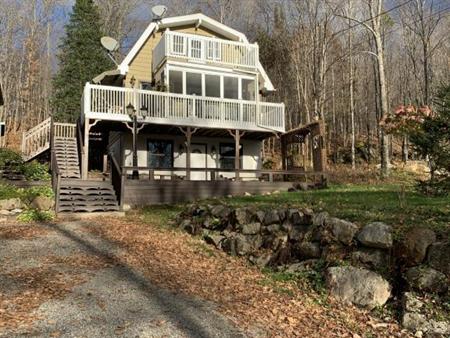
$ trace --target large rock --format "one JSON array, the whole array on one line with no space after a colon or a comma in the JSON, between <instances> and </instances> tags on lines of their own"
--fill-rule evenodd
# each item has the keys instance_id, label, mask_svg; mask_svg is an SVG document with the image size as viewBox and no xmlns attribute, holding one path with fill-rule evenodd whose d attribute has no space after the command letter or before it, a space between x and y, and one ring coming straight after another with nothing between
<instances>
[{"instance_id":1,"label":"large rock","mask_svg":"<svg viewBox=\"0 0 450 338\"><path fill-rule=\"evenodd\" d=\"M24 204L22 202L19 198L12 198L8 199L4 199L0 200L0 210L6 210L10 211L16 209L20 209L24 208Z\"/></svg>"},{"instance_id":2,"label":"large rock","mask_svg":"<svg viewBox=\"0 0 450 338\"><path fill-rule=\"evenodd\" d=\"M391 294L391 286L386 280L376 273L366 269L361 268L357 268L350 266L344 267L332 267L327 270L326 277L326 282L332 296L341 301L355 304L371 310L376 307L384 305L390 296Z\"/></svg>"},{"instance_id":3,"label":"large rock","mask_svg":"<svg viewBox=\"0 0 450 338\"><path fill-rule=\"evenodd\" d=\"M222 243L223 250L233 256L243 256L247 255L252 252L253 248L252 244L247 237L241 234L234 234L229 237L225 238Z\"/></svg>"},{"instance_id":4,"label":"large rock","mask_svg":"<svg viewBox=\"0 0 450 338\"><path fill-rule=\"evenodd\" d=\"M424 306L424 302L419 299L414 292L405 292L403 295L402 299L402 303L403 311L406 312L415 312L419 313Z\"/></svg>"},{"instance_id":5,"label":"large rock","mask_svg":"<svg viewBox=\"0 0 450 338\"><path fill-rule=\"evenodd\" d=\"M242 234L247 235L255 235L260 233L261 228L261 224L257 222L252 222L254 223L244 224L240 227Z\"/></svg>"},{"instance_id":6,"label":"large rock","mask_svg":"<svg viewBox=\"0 0 450 338\"><path fill-rule=\"evenodd\" d=\"M407 232L403 241L401 245L401 253L405 261L409 265L416 265L421 264L424 260L426 256L428 248L432 244L436 241L436 235L432 230L424 228L414 228Z\"/></svg>"},{"instance_id":7,"label":"large rock","mask_svg":"<svg viewBox=\"0 0 450 338\"><path fill-rule=\"evenodd\" d=\"M345 245L350 245L352 242L354 237L358 231L358 227L354 224L350 222L333 217L325 219L325 224L327 229L331 234L334 239Z\"/></svg>"},{"instance_id":8,"label":"large rock","mask_svg":"<svg viewBox=\"0 0 450 338\"><path fill-rule=\"evenodd\" d=\"M402 326L407 329L413 332L416 332L417 337L417 332L426 333L426 337L448 337L450 334L450 324L445 321L438 321L433 319L429 319L423 314L415 313L411 312L407 312L403 314L402 321Z\"/></svg>"},{"instance_id":9,"label":"large rock","mask_svg":"<svg viewBox=\"0 0 450 338\"><path fill-rule=\"evenodd\" d=\"M442 293L447 291L448 287L448 280L444 274L432 268L424 266L418 266L409 269L406 271L404 276L410 288L421 291L436 293Z\"/></svg>"},{"instance_id":10,"label":"large rock","mask_svg":"<svg viewBox=\"0 0 450 338\"><path fill-rule=\"evenodd\" d=\"M445 274L450 278L450 241L446 242L440 242L432 244L429 249L428 256L428 264L435 269Z\"/></svg>"},{"instance_id":11,"label":"large rock","mask_svg":"<svg viewBox=\"0 0 450 338\"><path fill-rule=\"evenodd\" d=\"M321 250L319 244L314 242L300 242L296 247L296 248L301 259L305 259L318 258L321 256Z\"/></svg>"},{"instance_id":12,"label":"large rock","mask_svg":"<svg viewBox=\"0 0 450 338\"><path fill-rule=\"evenodd\" d=\"M222 220L230 220L231 210L228 206L225 205L219 204L211 207L210 211L212 216L216 217Z\"/></svg>"},{"instance_id":13,"label":"large rock","mask_svg":"<svg viewBox=\"0 0 450 338\"><path fill-rule=\"evenodd\" d=\"M54 205L54 199L49 197L43 196L36 196L31 203L31 206L36 209L44 211L47 211L52 209Z\"/></svg>"},{"instance_id":14,"label":"large rock","mask_svg":"<svg viewBox=\"0 0 450 338\"><path fill-rule=\"evenodd\" d=\"M417 313L416 313L406 312L408 313L404 313L402 320L402 326L407 329L413 332L420 331L421 331L425 328L427 323L427 319L425 315Z\"/></svg>"},{"instance_id":15,"label":"large rock","mask_svg":"<svg viewBox=\"0 0 450 338\"><path fill-rule=\"evenodd\" d=\"M259 267L260 268L262 268L267 266L270 264L272 257L272 253L268 252L267 252L257 255L253 255L249 257L250 262Z\"/></svg>"},{"instance_id":16,"label":"large rock","mask_svg":"<svg viewBox=\"0 0 450 338\"><path fill-rule=\"evenodd\" d=\"M303 217L303 213L301 212L297 209L288 209L287 212L287 217L290 222L295 226L299 225L303 225L304 218Z\"/></svg>"},{"instance_id":17,"label":"large rock","mask_svg":"<svg viewBox=\"0 0 450 338\"><path fill-rule=\"evenodd\" d=\"M358 241L365 246L384 249L388 249L392 247L393 243L392 227L385 224L381 222L374 222L368 224L362 228L357 237Z\"/></svg>"},{"instance_id":18,"label":"large rock","mask_svg":"<svg viewBox=\"0 0 450 338\"><path fill-rule=\"evenodd\" d=\"M384 268L389 266L389 255L385 250L373 248L364 248L364 247L354 251L351 255L352 261L357 264L359 263L372 268L379 268L383 267Z\"/></svg>"},{"instance_id":19,"label":"large rock","mask_svg":"<svg viewBox=\"0 0 450 338\"><path fill-rule=\"evenodd\" d=\"M245 208L238 208L235 210L235 214L237 223L242 225L247 224L252 222L252 213L249 209Z\"/></svg>"},{"instance_id":20,"label":"large rock","mask_svg":"<svg viewBox=\"0 0 450 338\"><path fill-rule=\"evenodd\" d=\"M280 218L278 210L270 209L265 212L264 220L264 224L266 225L270 225L280 223Z\"/></svg>"},{"instance_id":21,"label":"large rock","mask_svg":"<svg viewBox=\"0 0 450 338\"><path fill-rule=\"evenodd\" d=\"M204 236L204 240L209 244L211 244L215 246L216 248L220 249L222 241L225 239L225 236L221 235L218 233L206 233Z\"/></svg>"},{"instance_id":22,"label":"large rock","mask_svg":"<svg viewBox=\"0 0 450 338\"><path fill-rule=\"evenodd\" d=\"M313 216L312 222L314 226L323 226L329 217L329 213L324 211L325 212L321 212L314 215Z\"/></svg>"}]
</instances>

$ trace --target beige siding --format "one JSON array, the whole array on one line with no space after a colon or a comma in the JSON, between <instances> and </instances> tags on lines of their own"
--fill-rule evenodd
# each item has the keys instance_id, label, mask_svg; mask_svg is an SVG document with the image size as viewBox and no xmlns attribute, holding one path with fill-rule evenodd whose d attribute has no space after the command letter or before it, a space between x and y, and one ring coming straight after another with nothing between
<instances>
[{"instance_id":1,"label":"beige siding","mask_svg":"<svg viewBox=\"0 0 450 338\"><path fill-rule=\"evenodd\" d=\"M147 40L130 64L128 72L124 84L126 87L130 87L130 79L134 76L138 82L152 82L152 52L153 50L160 40L163 33L163 29L155 34L152 34ZM225 39L224 37L203 27L195 28L195 26L181 26L170 29L173 31L210 37L214 36L218 38Z\"/></svg>"}]
</instances>

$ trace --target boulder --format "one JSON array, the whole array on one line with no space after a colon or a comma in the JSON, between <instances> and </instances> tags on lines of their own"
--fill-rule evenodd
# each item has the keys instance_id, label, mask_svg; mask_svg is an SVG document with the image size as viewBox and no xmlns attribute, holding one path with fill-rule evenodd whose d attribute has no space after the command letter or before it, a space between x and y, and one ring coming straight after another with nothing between
<instances>
[{"instance_id":1,"label":"boulder","mask_svg":"<svg viewBox=\"0 0 450 338\"><path fill-rule=\"evenodd\" d=\"M190 219L186 219L182 221L180 227L187 232L192 235L195 235L197 231L197 227L192 223Z\"/></svg>"},{"instance_id":2,"label":"boulder","mask_svg":"<svg viewBox=\"0 0 450 338\"><path fill-rule=\"evenodd\" d=\"M414 292L405 292L403 295L402 299L402 303L403 311L406 312L420 312L420 311L424 306L424 302L423 302L419 299L418 298Z\"/></svg>"},{"instance_id":3,"label":"boulder","mask_svg":"<svg viewBox=\"0 0 450 338\"><path fill-rule=\"evenodd\" d=\"M417 266L409 269L405 272L404 276L410 288L416 290L434 293L442 293L447 291L448 287L448 282L446 276L442 273L432 268L425 266Z\"/></svg>"},{"instance_id":4,"label":"boulder","mask_svg":"<svg viewBox=\"0 0 450 338\"><path fill-rule=\"evenodd\" d=\"M221 235L218 233L208 233L204 235L204 240L209 244L213 245L220 250L222 241L225 239L225 236Z\"/></svg>"},{"instance_id":5,"label":"boulder","mask_svg":"<svg viewBox=\"0 0 450 338\"><path fill-rule=\"evenodd\" d=\"M411 266L421 264L424 260L426 256L428 248L432 244L436 241L436 237L435 233L431 230L426 228L414 228L407 232L404 239L401 244L401 252L404 259L407 264Z\"/></svg>"},{"instance_id":6,"label":"boulder","mask_svg":"<svg viewBox=\"0 0 450 338\"><path fill-rule=\"evenodd\" d=\"M435 269L445 274L450 278L450 241L446 242L438 242L431 245L429 249L428 256L428 264Z\"/></svg>"},{"instance_id":7,"label":"boulder","mask_svg":"<svg viewBox=\"0 0 450 338\"><path fill-rule=\"evenodd\" d=\"M327 229L331 234L334 239L335 240L345 245L350 245L352 242L354 237L358 230L358 227L354 224L350 222L332 217L334 218L329 218L325 219L325 224Z\"/></svg>"},{"instance_id":8,"label":"boulder","mask_svg":"<svg viewBox=\"0 0 450 338\"><path fill-rule=\"evenodd\" d=\"M265 212L261 210L257 210L259 211L256 211L255 216L258 222L262 223L263 224L264 224L265 214Z\"/></svg>"},{"instance_id":9,"label":"boulder","mask_svg":"<svg viewBox=\"0 0 450 338\"><path fill-rule=\"evenodd\" d=\"M321 250L319 244L315 242L300 242L296 247L296 248L298 252L299 258L304 259L319 258L321 255Z\"/></svg>"},{"instance_id":10,"label":"boulder","mask_svg":"<svg viewBox=\"0 0 450 338\"><path fill-rule=\"evenodd\" d=\"M54 205L54 199L49 197L43 196L36 196L31 203L31 207L38 210L47 211L52 209Z\"/></svg>"},{"instance_id":11,"label":"boulder","mask_svg":"<svg viewBox=\"0 0 450 338\"><path fill-rule=\"evenodd\" d=\"M343 267L332 267L327 269L326 278L326 282L332 296L341 301L352 303L356 305L361 306L370 310L378 306L383 306L391 295L391 286L386 280L376 273L366 269L349 266Z\"/></svg>"},{"instance_id":12,"label":"boulder","mask_svg":"<svg viewBox=\"0 0 450 338\"><path fill-rule=\"evenodd\" d=\"M245 224L240 227L242 234L247 235L255 235L260 233L261 229L261 224L257 222L252 223L246 224Z\"/></svg>"},{"instance_id":13,"label":"boulder","mask_svg":"<svg viewBox=\"0 0 450 338\"><path fill-rule=\"evenodd\" d=\"M285 272L290 273L298 273L310 270L313 270L318 261L317 259L308 259L308 260L283 266L282 270Z\"/></svg>"},{"instance_id":14,"label":"boulder","mask_svg":"<svg viewBox=\"0 0 450 338\"><path fill-rule=\"evenodd\" d=\"M264 225L270 225L278 223L280 223L280 219L278 211L273 209L272 209L265 211L264 221Z\"/></svg>"},{"instance_id":15,"label":"boulder","mask_svg":"<svg viewBox=\"0 0 450 338\"><path fill-rule=\"evenodd\" d=\"M309 208L305 208L301 210L302 214L303 214L302 221L301 225L312 225L313 218L314 214L313 210Z\"/></svg>"},{"instance_id":16,"label":"boulder","mask_svg":"<svg viewBox=\"0 0 450 338\"><path fill-rule=\"evenodd\" d=\"M223 240L222 245L223 250L233 256L244 256L252 252L252 245L244 235L240 234L235 234L229 237L228 237Z\"/></svg>"},{"instance_id":17,"label":"boulder","mask_svg":"<svg viewBox=\"0 0 450 338\"><path fill-rule=\"evenodd\" d=\"M421 331L425 328L427 323L427 319L425 315L417 313L415 313L407 312L403 314L402 321L402 326L407 329L413 332L415 332L420 330Z\"/></svg>"},{"instance_id":18,"label":"boulder","mask_svg":"<svg viewBox=\"0 0 450 338\"><path fill-rule=\"evenodd\" d=\"M19 198L12 198L8 199L1 199L0 202L0 210L5 210L10 211L16 209L20 209L24 208L24 204L22 202Z\"/></svg>"},{"instance_id":19,"label":"boulder","mask_svg":"<svg viewBox=\"0 0 450 338\"><path fill-rule=\"evenodd\" d=\"M372 268L376 268L387 267L389 264L389 255L385 250L373 248L364 248L364 247L352 252L351 257L352 261L357 264L359 263Z\"/></svg>"},{"instance_id":20,"label":"boulder","mask_svg":"<svg viewBox=\"0 0 450 338\"><path fill-rule=\"evenodd\" d=\"M267 252L257 255L253 255L249 257L250 262L259 267L260 268L266 267L266 266L270 264L272 257L272 253L268 252Z\"/></svg>"},{"instance_id":21,"label":"boulder","mask_svg":"<svg viewBox=\"0 0 450 338\"><path fill-rule=\"evenodd\" d=\"M303 182L298 182L300 183L296 183L292 186L297 190L304 191L308 190L308 184Z\"/></svg>"},{"instance_id":22,"label":"boulder","mask_svg":"<svg viewBox=\"0 0 450 338\"><path fill-rule=\"evenodd\" d=\"M327 212L321 212L314 215L313 214L312 222L314 226L321 226L325 225L326 220L329 218L329 213Z\"/></svg>"},{"instance_id":23,"label":"boulder","mask_svg":"<svg viewBox=\"0 0 450 338\"><path fill-rule=\"evenodd\" d=\"M381 222L374 222L368 224L364 226L357 236L358 241L365 246L384 249L388 249L392 247L393 243L392 227L385 224Z\"/></svg>"},{"instance_id":24,"label":"boulder","mask_svg":"<svg viewBox=\"0 0 450 338\"><path fill-rule=\"evenodd\" d=\"M288 209L287 212L287 216L288 220L295 226L304 224L303 223L303 213L301 212L297 209Z\"/></svg>"},{"instance_id":25,"label":"boulder","mask_svg":"<svg viewBox=\"0 0 450 338\"><path fill-rule=\"evenodd\" d=\"M323 247L322 250L321 258L327 262L337 262L345 260L347 256L348 252L348 248L339 243L332 243L328 245Z\"/></svg>"},{"instance_id":26,"label":"boulder","mask_svg":"<svg viewBox=\"0 0 450 338\"><path fill-rule=\"evenodd\" d=\"M211 207L210 211L212 216L213 216L222 220L226 220L225 221L230 219L231 211L231 210L228 206L220 204L219 204Z\"/></svg>"},{"instance_id":27,"label":"boulder","mask_svg":"<svg viewBox=\"0 0 450 338\"><path fill-rule=\"evenodd\" d=\"M242 225L247 224L252 222L252 214L250 210L246 208L237 208L235 211L235 215L237 223Z\"/></svg>"}]
</instances>

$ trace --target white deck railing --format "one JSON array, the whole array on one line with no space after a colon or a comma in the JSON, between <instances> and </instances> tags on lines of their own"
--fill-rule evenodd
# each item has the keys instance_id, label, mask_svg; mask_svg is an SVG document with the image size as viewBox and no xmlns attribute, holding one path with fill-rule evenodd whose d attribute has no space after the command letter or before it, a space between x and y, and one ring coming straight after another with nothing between
<instances>
[{"instance_id":1,"label":"white deck railing","mask_svg":"<svg viewBox=\"0 0 450 338\"><path fill-rule=\"evenodd\" d=\"M165 57L181 58L197 62L214 63L235 67L256 68L259 60L259 49L257 44L252 44L207 37L203 36L167 31L163 35L156 47L154 48L152 57L154 70L163 62Z\"/></svg>"},{"instance_id":2,"label":"white deck railing","mask_svg":"<svg viewBox=\"0 0 450 338\"><path fill-rule=\"evenodd\" d=\"M251 130L270 130L285 132L284 104L248 101L195 96L126 88L86 84L85 91L83 96L84 100L83 111L87 118L122 121L130 121L126 111L126 106L131 103L137 110L138 117L149 123L192 126L196 127Z\"/></svg>"},{"instance_id":3,"label":"white deck railing","mask_svg":"<svg viewBox=\"0 0 450 338\"><path fill-rule=\"evenodd\" d=\"M51 128L51 118L48 118L40 123L34 127L23 133L22 142L22 154L25 161L33 158L46 150L50 148ZM56 121L53 125L54 129L54 137L69 138L74 138L76 135L76 125L69 123L56 123Z\"/></svg>"}]
</instances>

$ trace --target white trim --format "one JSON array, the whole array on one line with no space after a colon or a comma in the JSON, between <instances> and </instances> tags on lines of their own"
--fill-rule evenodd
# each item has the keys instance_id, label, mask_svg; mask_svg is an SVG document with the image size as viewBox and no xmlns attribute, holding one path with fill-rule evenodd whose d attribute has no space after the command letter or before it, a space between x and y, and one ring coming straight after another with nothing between
<instances>
[{"instance_id":1,"label":"white trim","mask_svg":"<svg viewBox=\"0 0 450 338\"><path fill-rule=\"evenodd\" d=\"M246 43L250 43L244 34L200 13L163 19L157 24L154 22L150 23L143 33L126 56L118 68L123 76L129 71L129 65L134 58L150 36L157 29L167 28L192 24L197 24L200 22L202 26L232 40ZM265 86L264 86L267 91L274 91L275 89L266 72L258 59L258 69L264 81Z\"/></svg>"}]
</instances>

